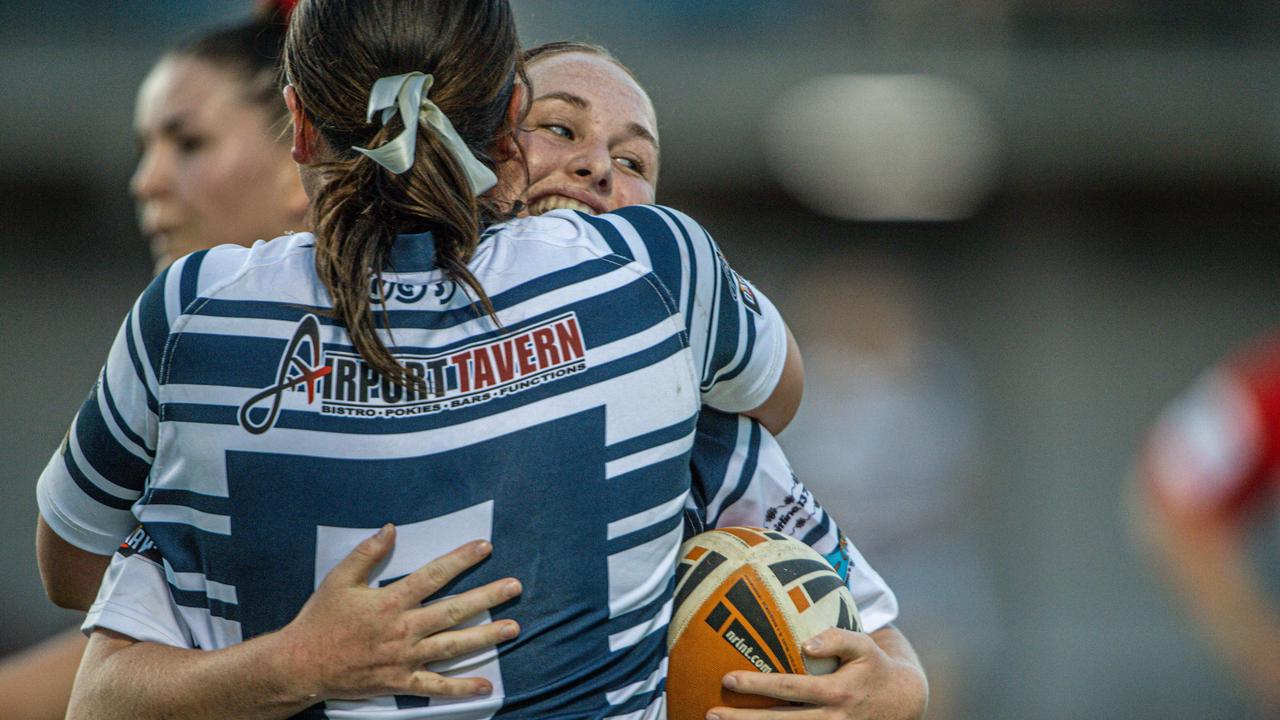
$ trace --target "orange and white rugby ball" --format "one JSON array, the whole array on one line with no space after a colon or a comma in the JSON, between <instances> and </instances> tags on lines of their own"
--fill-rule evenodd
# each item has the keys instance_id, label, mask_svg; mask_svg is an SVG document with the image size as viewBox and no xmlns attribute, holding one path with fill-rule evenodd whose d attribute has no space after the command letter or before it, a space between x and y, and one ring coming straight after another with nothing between
<instances>
[{"instance_id":1,"label":"orange and white rugby ball","mask_svg":"<svg viewBox=\"0 0 1280 720\"><path fill-rule=\"evenodd\" d=\"M672 617L668 632L669 664L667 686L668 717L672 720L700 720L711 707L763 708L784 704L778 700L726 691L720 682L727 672L738 670L822 675L836 670L835 659L805 657L799 649L805 641L831 627L860 631L861 625L854 601L844 582L823 557L803 542L777 532L752 527L714 529L689 539L681 546Z\"/></svg>"}]
</instances>

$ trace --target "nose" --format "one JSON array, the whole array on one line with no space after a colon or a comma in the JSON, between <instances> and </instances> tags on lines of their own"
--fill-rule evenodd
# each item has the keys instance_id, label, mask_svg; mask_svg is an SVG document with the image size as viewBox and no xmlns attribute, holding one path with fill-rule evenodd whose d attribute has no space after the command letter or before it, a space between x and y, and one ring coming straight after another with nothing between
<instances>
[{"instance_id":1,"label":"nose","mask_svg":"<svg viewBox=\"0 0 1280 720\"><path fill-rule=\"evenodd\" d=\"M612 179L612 161L608 147L602 143L583 147L572 163L571 168L573 175L589 183L596 192L603 194L611 193Z\"/></svg>"},{"instance_id":2,"label":"nose","mask_svg":"<svg viewBox=\"0 0 1280 720\"><path fill-rule=\"evenodd\" d=\"M148 199L161 195L169 189L172 171L171 164L164 153L157 148L148 148L141 156L130 181L130 192L137 199Z\"/></svg>"}]
</instances>

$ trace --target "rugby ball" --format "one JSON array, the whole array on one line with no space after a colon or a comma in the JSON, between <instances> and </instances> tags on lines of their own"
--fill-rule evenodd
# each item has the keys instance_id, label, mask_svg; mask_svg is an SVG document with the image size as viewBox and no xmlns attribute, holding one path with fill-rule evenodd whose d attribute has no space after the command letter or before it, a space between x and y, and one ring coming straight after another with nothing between
<instances>
[{"instance_id":1,"label":"rugby ball","mask_svg":"<svg viewBox=\"0 0 1280 720\"><path fill-rule=\"evenodd\" d=\"M667 687L668 717L672 720L700 720L711 707L764 708L786 704L779 700L725 690L720 682L726 673L736 670L754 670L767 673L826 674L837 669L836 659L804 657L800 648L805 641L831 627L860 630L861 624L851 592L824 557L802 542L780 533L757 528L735 527L706 531L686 541L680 549L672 617L668 632L669 661Z\"/></svg>"}]
</instances>

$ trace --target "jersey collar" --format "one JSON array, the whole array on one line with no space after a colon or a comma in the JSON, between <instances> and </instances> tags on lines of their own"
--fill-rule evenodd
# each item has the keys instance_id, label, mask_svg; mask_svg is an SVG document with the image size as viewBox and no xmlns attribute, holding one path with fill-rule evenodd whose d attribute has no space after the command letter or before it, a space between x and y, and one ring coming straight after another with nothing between
<instances>
[{"instance_id":1,"label":"jersey collar","mask_svg":"<svg viewBox=\"0 0 1280 720\"><path fill-rule=\"evenodd\" d=\"M435 269L435 259L434 238L430 231L420 233L400 234L392 246L386 261L386 270L398 273L406 273L425 272Z\"/></svg>"}]
</instances>

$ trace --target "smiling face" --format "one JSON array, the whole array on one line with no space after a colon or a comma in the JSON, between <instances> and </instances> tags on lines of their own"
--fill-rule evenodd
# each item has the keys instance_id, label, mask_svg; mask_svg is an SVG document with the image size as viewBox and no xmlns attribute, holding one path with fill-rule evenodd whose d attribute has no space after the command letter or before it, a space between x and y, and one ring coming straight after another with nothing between
<instances>
[{"instance_id":1,"label":"smiling face","mask_svg":"<svg viewBox=\"0 0 1280 720\"><path fill-rule=\"evenodd\" d=\"M533 90L533 102L517 137L528 165L529 187L523 198L531 215L564 208L597 214L629 205L653 203L660 164L655 111L646 93L627 72L608 59L583 52L570 52L537 59L527 67Z\"/></svg>"},{"instance_id":2,"label":"smiling face","mask_svg":"<svg viewBox=\"0 0 1280 720\"><path fill-rule=\"evenodd\" d=\"M150 242L157 272L185 253L225 243L248 244L259 238L272 238L288 229L299 229L307 206L287 145L274 139L271 113L246 99L234 74L205 61L179 56L160 61L140 88L135 115L135 128L141 156L129 186L137 204L141 229Z\"/></svg>"}]
</instances>

